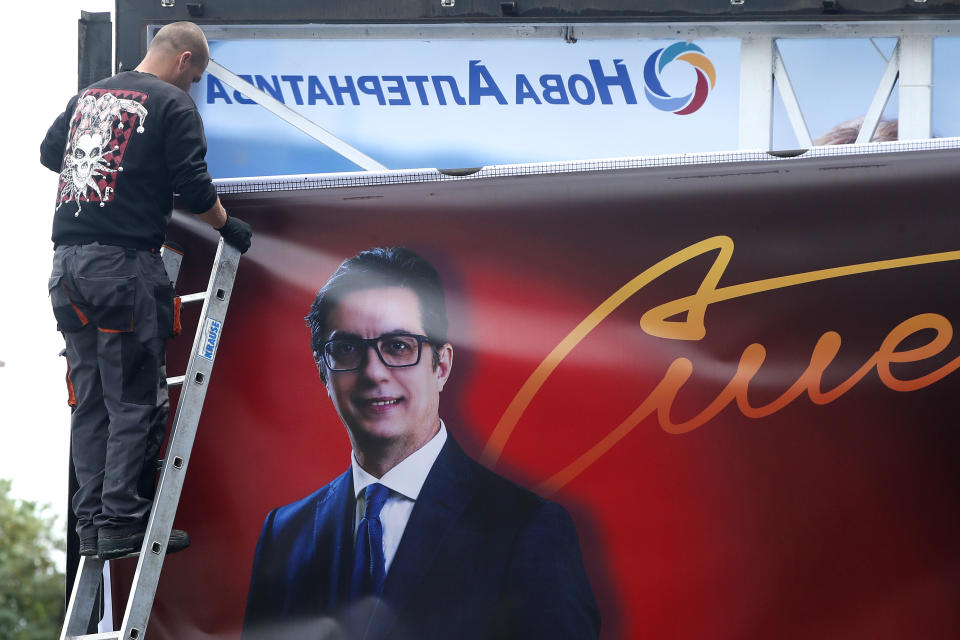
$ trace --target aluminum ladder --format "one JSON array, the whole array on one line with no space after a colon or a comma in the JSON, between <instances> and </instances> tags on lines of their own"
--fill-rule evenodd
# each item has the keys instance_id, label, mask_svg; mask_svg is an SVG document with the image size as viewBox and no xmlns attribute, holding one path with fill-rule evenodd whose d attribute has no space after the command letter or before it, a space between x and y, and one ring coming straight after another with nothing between
<instances>
[{"instance_id":1,"label":"aluminum ladder","mask_svg":"<svg viewBox=\"0 0 960 640\"><path fill-rule=\"evenodd\" d=\"M60 638L64 640L143 640L149 620L166 551L202 409L241 253L220 239L206 291L179 297L181 305L204 302L185 375L167 378L168 387L181 387L161 474L121 626L117 631L91 634L87 632L98 598L105 561L95 556L81 557ZM176 283L183 252L165 244L160 252L171 283Z\"/></svg>"}]
</instances>

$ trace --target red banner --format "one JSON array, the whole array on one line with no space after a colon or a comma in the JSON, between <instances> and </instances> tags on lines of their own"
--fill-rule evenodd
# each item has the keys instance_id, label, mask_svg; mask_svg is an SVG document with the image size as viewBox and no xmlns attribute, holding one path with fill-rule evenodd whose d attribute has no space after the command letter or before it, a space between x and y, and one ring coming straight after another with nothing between
<instances>
[{"instance_id":1,"label":"red banner","mask_svg":"<svg viewBox=\"0 0 960 640\"><path fill-rule=\"evenodd\" d=\"M960 477L955 457L960 444L952 407L960 355L952 324L960 320L956 173L960 152L949 150L891 154L467 179L236 194L224 198L225 207L255 228L253 247L241 262L176 522L193 536L192 549L167 559L150 626L150 638L239 637L255 545L267 511L312 493L349 467L350 442L316 372L304 318L317 291L343 259L374 246L409 246L435 264L446 286L454 366L439 409L448 429L471 457L566 507L575 521L588 575L602 615L602 638L954 638L960 631ZM179 291L204 289L214 238L179 215L170 237L187 248ZM183 369L188 337L169 345L171 375ZM129 579L134 561L126 560L114 574L117 593Z\"/></svg>"}]
</instances>

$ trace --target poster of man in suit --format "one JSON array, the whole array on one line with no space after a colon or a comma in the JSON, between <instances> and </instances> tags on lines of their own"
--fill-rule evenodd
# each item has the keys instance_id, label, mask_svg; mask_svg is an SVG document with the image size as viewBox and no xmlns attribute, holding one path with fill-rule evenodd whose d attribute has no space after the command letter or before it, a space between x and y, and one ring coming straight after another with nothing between
<instances>
[{"instance_id":1,"label":"poster of man in suit","mask_svg":"<svg viewBox=\"0 0 960 640\"><path fill-rule=\"evenodd\" d=\"M349 470L312 494L268 513L256 549L244 624L243 638L461 638L597 638L600 618L584 568L576 531L567 510L498 476L467 457L439 415L439 396L452 372L454 348L448 341L444 287L432 264L406 248L376 248L347 259L320 290L307 317L314 359L327 393L347 431L352 449Z\"/></svg>"}]
</instances>

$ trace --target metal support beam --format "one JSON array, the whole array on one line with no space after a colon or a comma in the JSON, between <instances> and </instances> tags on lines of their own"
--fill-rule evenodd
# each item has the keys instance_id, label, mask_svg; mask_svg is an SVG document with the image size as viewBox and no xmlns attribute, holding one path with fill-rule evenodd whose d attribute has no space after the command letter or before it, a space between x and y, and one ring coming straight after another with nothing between
<instances>
[{"instance_id":1,"label":"metal support beam","mask_svg":"<svg viewBox=\"0 0 960 640\"><path fill-rule=\"evenodd\" d=\"M932 105L932 79L933 37L924 35L904 35L900 41L899 140L931 138Z\"/></svg>"},{"instance_id":2,"label":"metal support beam","mask_svg":"<svg viewBox=\"0 0 960 640\"><path fill-rule=\"evenodd\" d=\"M856 140L855 144L863 144L871 141L875 132L898 77L900 70L900 43L898 42L892 53L873 99L864 119Z\"/></svg>"},{"instance_id":3,"label":"metal support beam","mask_svg":"<svg viewBox=\"0 0 960 640\"><path fill-rule=\"evenodd\" d=\"M773 38L764 36L757 37L744 37L741 43L739 139L738 145L741 150L760 149L769 151L772 141L773 57Z\"/></svg>"},{"instance_id":4,"label":"metal support beam","mask_svg":"<svg viewBox=\"0 0 960 640\"><path fill-rule=\"evenodd\" d=\"M370 171L388 171L387 167L379 163L273 97L262 91L211 59L206 71L218 79L239 91L275 115L364 169Z\"/></svg>"},{"instance_id":5,"label":"metal support beam","mask_svg":"<svg viewBox=\"0 0 960 640\"><path fill-rule=\"evenodd\" d=\"M773 75L795 135L800 148L809 149L813 144L805 120L778 47L775 42L773 45Z\"/></svg>"},{"instance_id":6,"label":"metal support beam","mask_svg":"<svg viewBox=\"0 0 960 640\"><path fill-rule=\"evenodd\" d=\"M93 12L81 11L81 17L78 23L78 91L83 89L96 82L112 75L112 25L109 12Z\"/></svg>"}]
</instances>

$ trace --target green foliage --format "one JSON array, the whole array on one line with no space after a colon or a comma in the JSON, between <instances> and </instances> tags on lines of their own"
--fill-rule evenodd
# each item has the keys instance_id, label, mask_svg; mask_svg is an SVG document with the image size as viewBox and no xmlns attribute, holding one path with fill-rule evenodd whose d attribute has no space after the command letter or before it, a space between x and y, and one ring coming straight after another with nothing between
<instances>
[{"instance_id":1,"label":"green foliage","mask_svg":"<svg viewBox=\"0 0 960 640\"><path fill-rule=\"evenodd\" d=\"M7 640L47 640L58 637L64 613L64 576L58 569L51 555L55 550L64 551L64 543L54 532L54 518L45 515L46 506L38 507L34 502L15 500L9 496L11 481L0 479L0 638Z\"/></svg>"}]
</instances>

